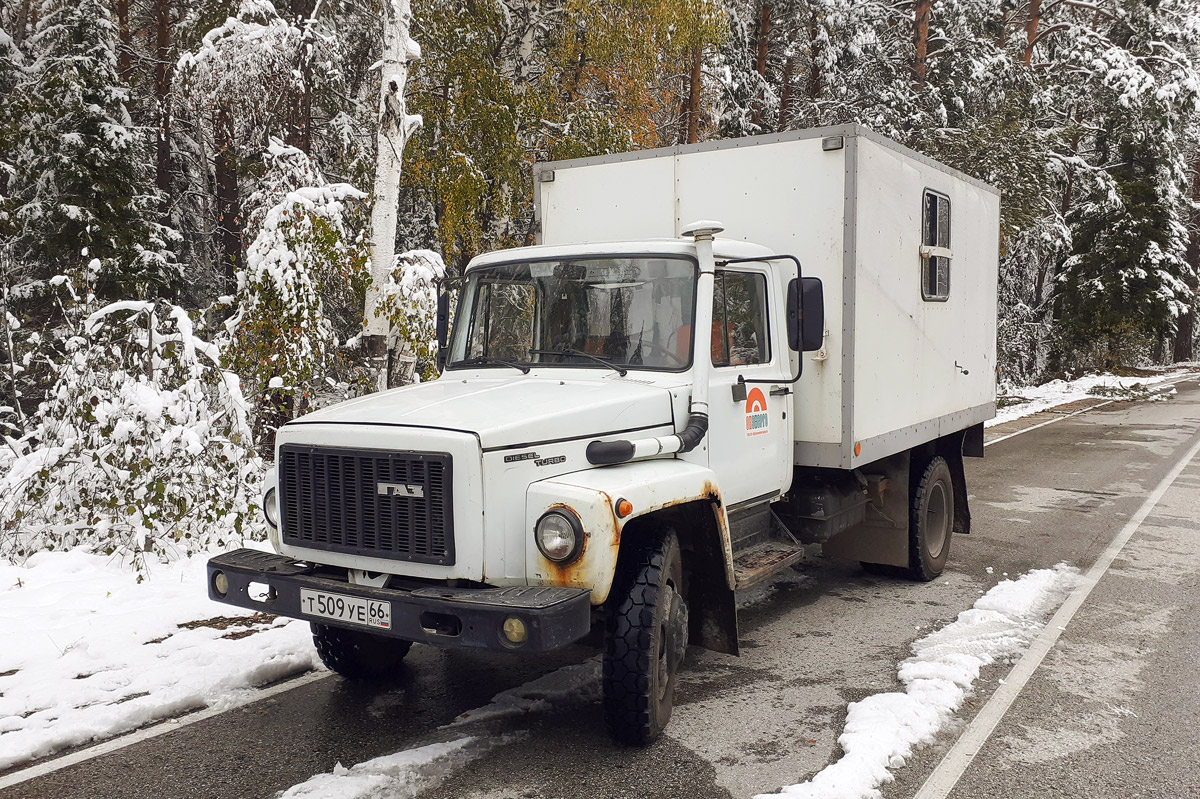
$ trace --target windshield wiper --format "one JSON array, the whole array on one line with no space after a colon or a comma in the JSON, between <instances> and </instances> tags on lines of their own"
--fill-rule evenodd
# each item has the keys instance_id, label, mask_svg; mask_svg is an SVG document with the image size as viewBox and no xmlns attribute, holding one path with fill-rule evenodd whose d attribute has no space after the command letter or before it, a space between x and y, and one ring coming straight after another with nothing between
<instances>
[{"instance_id":1,"label":"windshield wiper","mask_svg":"<svg viewBox=\"0 0 1200 799\"><path fill-rule=\"evenodd\" d=\"M569 356L579 356L592 360L618 372L622 376L627 375L627 370L617 366L609 362L611 359L595 355L577 349L566 347L557 350L541 349L529 349L530 354Z\"/></svg>"},{"instance_id":2,"label":"windshield wiper","mask_svg":"<svg viewBox=\"0 0 1200 799\"><path fill-rule=\"evenodd\" d=\"M529 366L506 360L483 356L455 362L455 365L461 365L465 366L494 364L511 367L520 370L523 374L528 374L530 370Z\"/></svg>"}]
</instances>

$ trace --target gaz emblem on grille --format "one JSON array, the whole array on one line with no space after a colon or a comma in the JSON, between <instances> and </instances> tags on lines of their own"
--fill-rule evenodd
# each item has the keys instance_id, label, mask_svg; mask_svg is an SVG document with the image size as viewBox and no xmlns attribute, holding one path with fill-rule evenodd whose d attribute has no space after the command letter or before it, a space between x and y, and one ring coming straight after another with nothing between
<instances>
[{"instance_id":1,"label":"gaz emblem on grille","mask_svg":"<svg viewBox=\"0 0 1200 799\"><path fill-rule=\"evenodd\" d=\"M383 496L402 496L424 498L424 493L423 486L381 482L377 484L377 494Z\"/></svg>"}]
</instances>

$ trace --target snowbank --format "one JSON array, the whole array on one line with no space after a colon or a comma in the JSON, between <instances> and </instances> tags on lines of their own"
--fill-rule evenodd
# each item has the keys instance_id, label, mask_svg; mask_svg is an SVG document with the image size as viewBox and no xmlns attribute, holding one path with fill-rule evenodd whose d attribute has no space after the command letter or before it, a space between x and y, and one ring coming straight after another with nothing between
<instances>
[{"instance_id":1,"label":"snowbank","mask_svg":"<svg viewBox=\"0 0 1200 799\"><path fill-rule=\"evenodd\" d=\"M1050 612L1064 600L1077 582L1077 570L1061 564L1055 568L1032 571L1017 580L1002 581L959 616L956 621L913 644L913 656L899 665L898 676L906 691L877 694L849 705L846 726L838 741L845 755L806 782L783 787L778 794L761 794L756 799L769 796L800 797L807 799L874 799L880 796L878 786L893 781L891 770L904 765L918 747L931 743L964 701L984 666L1017 657L1039 632Z\"/></svg>"},{"instance_id":2,"label":"snowbank","mask_svg":"<svg viewBox=\"0 0 1200 799\"><path fill-rule=\"evenodd\" d=\"M435 784L496 744L507 742L507 737L486 743L471 737L464 737L450 742L436 743L383 756L358 764L348 769L339 763L331 773L317 775L305 782L294 786L280 795L280 799L406 799Z\"/></svg>"},{"instance_id":3,"label":"snowbank","mask_svg":"<svg viewBox=\"0 0 1200 799\"><path fill-rule=\"evenodd\" d=\"M36 553L22 566L0 565L0 674L0 771L66 748L123 733L149 723L195 709L230 705L256 686L319 667L307 624L263 617L210 601L205 594L205 556L183 559L169 566L150 565L152 578L139 584L137 575L114 559L77 551Z\"/></svg>"},{"instance_id":4,"label":"snowbank","mask_svg":"<svg viewBox=\"0 0 1200 799\"><path fill-rule=\"evenodd\" d=\"M1019 398L1026 401L1000 408L995 418L985 423L989 427L1050 409L1057 406L1089 398L1098 399L1096 391L1130 389L1157 384L1187 376L1183 373L1175 371L1156 375L1133 377L1119 377L1108 373L1088 376L1069 381L1055 380L1040 386L1031 387L1007 388L1006 393L997 397L998 404L1006 398Z\"/></svg>"}]
</instances>

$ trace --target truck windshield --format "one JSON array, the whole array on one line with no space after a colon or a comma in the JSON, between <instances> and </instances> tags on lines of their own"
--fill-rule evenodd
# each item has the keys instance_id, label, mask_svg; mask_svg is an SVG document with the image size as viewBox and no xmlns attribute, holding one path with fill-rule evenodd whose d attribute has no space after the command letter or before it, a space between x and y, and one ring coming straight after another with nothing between
<instances>
[{"instance_id":1,"label":"truck windshield","mask_svg":"<svg viewBox=\"0 0 1200 799\"><path fill-rule=\"evenodd\" d=\"M512 263L479 268L469 273L452 340L450 366L497 367L520 365L591 367L603 370L607 366L679 371L691 366L691 330L697 266L685 257L646 257L576 259Z\"/></svg>"}]
</instances>

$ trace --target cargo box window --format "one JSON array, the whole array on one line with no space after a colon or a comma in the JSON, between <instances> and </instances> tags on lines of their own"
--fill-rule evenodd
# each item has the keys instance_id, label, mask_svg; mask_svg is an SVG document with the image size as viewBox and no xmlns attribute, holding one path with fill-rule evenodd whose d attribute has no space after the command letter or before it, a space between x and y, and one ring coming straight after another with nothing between
<instances>
[{"instance_id":1,"label":"cargo box window","mask_svg":"<svg viewBox=\"0 0 1200 799\"><path fill-rule=\"evenodd\" d=\"M924 193L922 245L920 249L921 263L921 283L923 299L927 301L947 301L950 288L950 268L952 256L950 232L950 199L944 195L926 189Z\"/></svg>"},{"instance_id":2,"label":"cargo box window","mask_svg":"<svg viewBox=\"0 0 1200 799\"><path fill-rule=\"evenodd\" d=\"M711 342L712 362L714 366L731 366L764 363L770 359L768 336L765 276L757 273L718 271L715 275L712 337Z\"/></svg>"}]
</instances>

